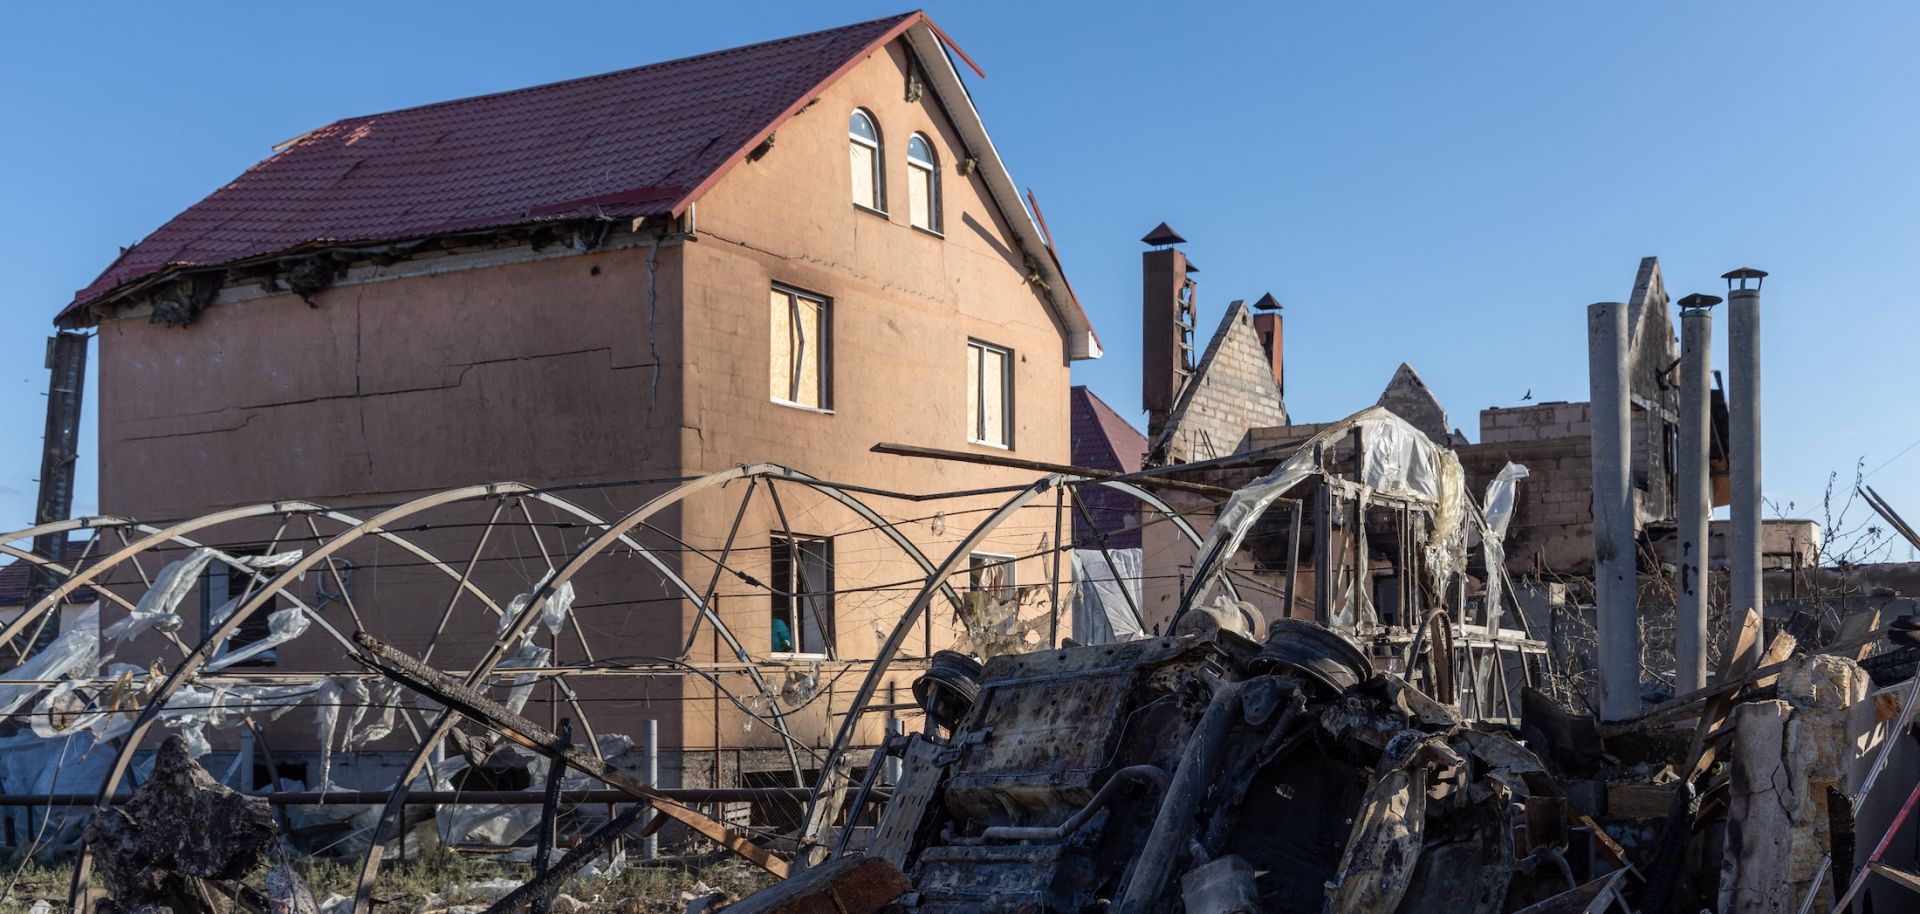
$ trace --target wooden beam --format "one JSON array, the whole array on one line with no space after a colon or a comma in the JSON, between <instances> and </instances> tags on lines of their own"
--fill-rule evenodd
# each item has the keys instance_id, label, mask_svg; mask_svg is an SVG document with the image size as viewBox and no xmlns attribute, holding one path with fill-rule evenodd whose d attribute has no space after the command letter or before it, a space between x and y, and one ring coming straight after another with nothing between
<instances>
[{"instance_id":1,"label":"wooden beam","mask_svg":"<svg viewBox=\"0 0 1920 914\"><path fill-rule=\"evenodd\" d=\"M711 818L671 800L659 790L593 756L458 681L389 646L362 630L352 636L362 652L356 659L400 683L534 751L560 761L652 805L659 813L678 821L779 878L788 878L789 863Z\"/></svg>"},{"instance_id":2,"label":"wooden beam","mask_svg":"<svg viewBox=\"0 0 1920 914\"><path fill-rule=\"evenodd\" d=\"M882 442L874 445L870 452L889 455L951 461L1029 470L1038 472L1077 475L1093 479L1118 479L1145 487L1161 488L1219 497L1229 497L1234 491L1220 487L1142 474L1122 474L1104 470L990 454L948 450Z\"/></svg>"}]
</instances>

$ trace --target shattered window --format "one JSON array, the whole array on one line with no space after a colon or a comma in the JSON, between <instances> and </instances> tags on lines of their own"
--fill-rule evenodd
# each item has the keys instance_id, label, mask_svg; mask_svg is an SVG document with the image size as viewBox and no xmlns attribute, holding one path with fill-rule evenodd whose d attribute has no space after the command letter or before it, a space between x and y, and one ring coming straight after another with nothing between
<instances>
[{"instance_id":1,"label":"shattered window","mask_svg":"<svg viewBox=\"0 0 1920 914\"><path fill-rule=\"evenodd\" d=\"M866 111L856 109L850 116L849 127L853 203L877 211L885 211L885 195L880 136L874 121Z\"/></svg>"},{"instance_id":2,"label":"shattered window","mask_svg":"<svg viewBox=\"0 0 1920 914\"><path fill-rule=\"evenodd\" d=\"M1012 602L1016 595L1015 567L1012 557L986 553L971 553L969 557L968 586L969 591L988 593L997 601L1004 603Z\"/></svg>"},{"instance_id":3,"label":"shattered window","mask_svg":"<svg viewBox=\"0 0 1920 914\"><path fill-rule=\"evenodd\" d=\"M941 231L941 218L938 168L932 145L923 135L915 133L909 140L908 150L910 209L910 221L913 226L935 232Z\"/></svg>"},{"instance_id":4,"label":"shattered window","mask_svg":"<svg viewBox=\"0 0 1920 914\"><path fill-rule=\"evenodd\" d=\"M231 613L254 596L265 581L273 577L271 572L262 572L257 579L249 569L238 568L217 559L208 563L201 575L201 634L203 641ZM243 622L227 641L225 653L232 653L270 636L270 615L281 607L276 594ZM234 666L272 666L277 664L277 649L269 648L251 657L237 662ZM222 550L235 557L265 555L267 550L260 547L236 547Z\"/></svg>"},{"instance_id":5,"label":"shattered window","mask_svg":"<svg viewBox=\"0 0 1920 914\"><path fill-rule=\"evenodd\" d=\"M777 534L772 544L770 580L771 596L771 652L779 654L832 656L833 600L831 540Z\"/></svg>"},{"instance_id":6,"label":"shattered window","mask_svg":"<svg viewBox=\"0 0 1920 914\"><path fill-rule=\"evenodd\" d=\"M770 397L777 402L816 409L829 409L827 362L829 321L827 299L776 286L770 296L771 333L770 338Z\"/></svg>"},{"instance_id":7,"label":"shattered window","mask_svg":"<svg viewBox=\"0 0 1920 914\"><path fill-rule=\"evenodd\" d=\"M1013 415L1011 354L1008 350L977 341L970 341L968 347L968 391L969 441L1010 449Z\"/></svg>"}]
</instances>

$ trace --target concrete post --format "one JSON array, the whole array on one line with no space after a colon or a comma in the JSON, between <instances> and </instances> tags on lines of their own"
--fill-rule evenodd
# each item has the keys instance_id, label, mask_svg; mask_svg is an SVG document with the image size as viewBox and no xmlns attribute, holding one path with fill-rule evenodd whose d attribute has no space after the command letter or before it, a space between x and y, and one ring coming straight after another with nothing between
<instances>
[{"instance_id":1,"label":"concrete post","mask_svg":"<svg viewBox=\"0 0 1920 914\"><path fill-rule=\"evenodd\" d=\"M1729 331L1728 336L1731 495L1730 508L1730 609L1736 615L1750 608L1764 616L1761 559L1762 498L1761 429L1760 286L1766 272L1743 267L1723 275L1728 282ZM1753 643L1754 660L1758 660L1764 638Z\"/></svg>"},{"instance_id":2,"label":"concrete post","mask_svg":"<svg viewBox=\"0 0 1920 914\"><path fill-rule=\"evenodd\" d=\"M659 734L658 721L654 719L647 719L644 725L646 783L659 787ZM658 858L659 846L657 832L648 835L643 841L643 858L651 860ZM656 810L652 815L660 815Z\"/></svg>"},{"instance_id":3,"label":"concrete post","mask_svg":"<svg viewBox=\"0 0 1920 914\"><path fill-rule=\"evenodd\" d=\"M1627 308L1623 303L1605 302L1588 306L1590 380L1593 525L1601 719L1618 720L1639 710L1640 645L1637 615L1636 552L1629 458L1630 425L1627 364L1628 348Z\"/></svg>"},{"instance_id":4,"label":"concrete post","mask_svg":"<svg viewBox=\"0 0 1920 914\"><path fill-rule=\"evenodd\" d=\"M1678 548L1676 567L1676 691L1684 694L1706 686L1710 563L1709 522L1712 509L1710 461L1712 307L1722 299L1697 293L1681 299L1682 349L1677 383L1680 401L1680 422L1677 461L1678 488L1676 494Z\"/></svg>"}]
</instances>

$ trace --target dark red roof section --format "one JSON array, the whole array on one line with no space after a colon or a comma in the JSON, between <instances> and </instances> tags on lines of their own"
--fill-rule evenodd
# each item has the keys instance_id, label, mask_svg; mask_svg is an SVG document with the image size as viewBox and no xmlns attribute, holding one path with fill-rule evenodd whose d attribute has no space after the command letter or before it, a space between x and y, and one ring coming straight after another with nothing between
<instances>
[{"instance_id":1,"label":"dark red roof section","mask_svg":"<svg viewBox=\"0 0 1920 914\"><path fill-rule=\"evenodd\" d=\"M808 103L826 84L924 16L917 12L576 80L339 121L301 137L176 217L123 254L60 313L61 320L117 289L171 269L214 266L311 247L393 240L598 214L616 218L677 214L776 126Z\"/></svg>"},{"instance_id":2,"label":"dark red roof section","mask_svg":"<svg viewBox=\"0 0 1920 914\"><path fill-rule=\"evenodd\" d=\"M0 606L14 607L24 605L30 580L29 573L32 566L29 562L15 558L0 568ZM63 543L62 556L55 562L72 568L71 561L78 561L81 568L72 569L76 571L96 563L102 555L98 550L81 561L86 542L82 540L68 540ZM93 601L96 597L92 589L83 587L68 595L65 601L70 604L83 604ZM54 575L53 583L57 584L65 580L65 576Z\"/></svg>"},{"instance_id":3,"label":"dark red roof section","mask_svg":"<svg viewBox=\"0 0 1920 914\"><path fill-rule=\"evenodd\" d=\"M1077 466L1119 473L1131 473L1141 470L1148 447L1146 438L1106 403L1084 386L1074 386L1070 392L1070 427L1072 463ZM1139 533L1128 521L1137 516L1138 502L1124 493L1098 486L1087 486L1080 489L1078 496L1093 524L1075 515L1075 543L1082 548L1096 548L1096 538L1105 534L1108 548L1136 548L1141 545Z\"/></svg>"}]
</instances>

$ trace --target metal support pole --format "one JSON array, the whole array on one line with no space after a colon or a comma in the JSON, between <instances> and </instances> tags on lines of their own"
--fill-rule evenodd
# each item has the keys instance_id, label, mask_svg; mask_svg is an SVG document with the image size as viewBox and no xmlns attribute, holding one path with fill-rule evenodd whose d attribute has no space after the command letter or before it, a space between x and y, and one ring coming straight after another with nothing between
<instances>
[{"instance_id":1,"label":"metal support pole","mask_svg":"<svg viewBox=\"0 0 1920 914\"><path fill-rule=\"evenodd\" d=\"M1731 487L1729 553L1731 609L1735 617L1750 607L1764 619L1761 559L1762 501L1761 426L1760 285L1765 272L1743 267L1723 275L1729 284L1728 301L1729 323L1728 335ZM1752 649L1756 663L1762 651L1764 639L1755 639Z\"/></svg>"},{"instance_id":2,"label":"metal support pole","mask_svg":"<svg viewBox=\"0 0 1920 914\"><path fill-rule=\"evenodd\" d=\"M1636 712L1640 706L1639 687L1640 645L1637 615L1635 528L1629 472L1628 326L1626 305L1605 301L1588 306L1594 564L1597 611L1600 711L1602 720L1616 720Z\"/></svg>"},{"instance_id":3,"label":"metal support pole","mask_svg":"<svg viewBox=\"0 0 1920 914\"><path fill-rule=\"evenodd\" d=\"M1315 580L1314 585L1314 619L1324 624L1330 624L1331 583L1332 493L1323 475L1316 477L1314 491L1315 534L1313 563Z\"/></svg>"},{"instance_id":4,"label":"metal support pole","mask_svg":"<svg viewBox=\"0 0 1920 914\"><path fill-rule=\"evenodd\" d=\"M1062 539L1066 487L1062 485L1056 489L1056 503L1054 507L1051 567L1049 594L1049 650L1060 645L1059 633L1060 609L1059 600L1061 558L1065 545Z\"/></svg>"},{"instance_id":5,"label":"metal support pole","mask_svg":"<svg viewBox=\"0 0 1920 914\"><path fill-rule=\"evenodd\" d=\"M548 872L552 848L557 839L559 800L565 772L565 762L556 754L550 758L542 805L542 815L536 832L537 842L534 849L533 868L536 877L543 876ZM570 719L561 718L556 729L558 740L563 747L572 747L572 728ZM537 893L530 902L530 914L544 914L552 899Z\"/></svg>"},{"instance_id":6,"label":"metal support pole","mask_svg":"<svg viewBox=\"0 0 1920 914\"><path fill-rule=\"evenodd\" d=\"M657 719L647 719L644 726L646 780L650 784L659 784L659 731ZM657 859L659 848L657 833L651 830L643 840L643 859Z\"/></svg>"},{"instance_id":7,"label":"metal support pole","mask_svg":"<svg viewBox=\"0 0 1920 914\"><path fill-rule=\"evenodd\" d=\"M1711 411L1710 391L1712 320L1711 307L1721 301L1718 297L1696 294L1681 298L1682 350L1678 378L1680 405L1678 456L1676 591L1676 693L1686 693L1706 686L1710 555L1709 522L1712 509L1709 459Z\"/></svg>"},{"instance_id":8,"label":"metal support pole","mask_svg":"<svg viewBox=\"0 0 1920 914\"><path fill-rule=\"evenodd\" d=\"M1290 520L1285 585L1285 605L1282 617L1293 618L1296 613L1296 588L1302 532L1303 512L1303 502L1293 499L1289 508Z\"/></svg>"}]
</instances>

